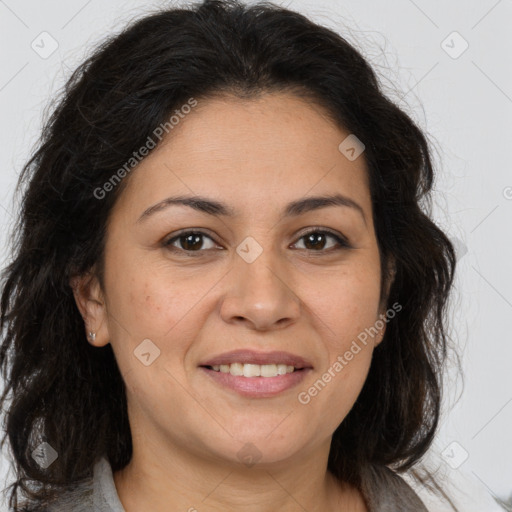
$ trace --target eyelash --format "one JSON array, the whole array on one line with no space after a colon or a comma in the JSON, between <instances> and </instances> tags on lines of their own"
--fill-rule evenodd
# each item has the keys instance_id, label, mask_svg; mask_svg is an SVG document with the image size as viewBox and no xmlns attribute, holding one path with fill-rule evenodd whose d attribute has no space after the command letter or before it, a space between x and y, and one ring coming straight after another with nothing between
<instances>
[{"instance_id":1,"label":"eyelash","mask_svg":"<svg viewBox=\"0 0 512 512\"><path fill-rule=\"evenodd\" d=\"M167 249L175 253L184 253L190 257L197 257L201 255L201 253L212 249L202 250L192 251L172 246L171 244L179 239L188 235L200 235L209 238L215 243L216 243L210 235L202 231L196 230L191 230L187 231L184 231L163 242L163 246ZM315 253L328 253L339 250L352 248L347 239L329 230L317 228L315 228L303 234L299 237L298 241L312 234L320 233L321 234L325 234L335 239L339 246L325 250L299 249L302 250L309 251Z\"/></svg>"}]
</instances>

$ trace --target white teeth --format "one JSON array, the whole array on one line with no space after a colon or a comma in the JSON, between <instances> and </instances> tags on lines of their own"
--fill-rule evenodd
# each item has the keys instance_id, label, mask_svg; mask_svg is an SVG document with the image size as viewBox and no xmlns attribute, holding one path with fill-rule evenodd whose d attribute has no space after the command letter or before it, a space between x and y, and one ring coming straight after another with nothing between
<instances>
[{"instance_id":1,"label":"white teeth","mask_svg":"<svg viewBox=\"0 0 512 512\"><path fill-rule=\"evenodd\" d=\"M231 364L230 367L229 371L231 374L232 375L236 376L240 376L244 375L244 369L242 364L238 363L233 363L235 364Z\"/></svg>"},{"instance_id":2,"label":"white teeth","mask_svg":"<svg viewBox=\"0 0 512 512\"><path fill-rule=\"evenodd\" d=\"M273 364L269 365L262 365L260 368L260 375L264 377L271 377L276 376L278 375L277 370L277 365Z\"/></svg>"},{"instance_id":3,"label":"white teeth","mask_svg":"<svg viewBox=\"0 0 512 512\"><path fill-rule=\"evenodd\" d=\"M229 365L213 365L211 369L224 373L229 373L234 376L255 377L275 377L279 375L283 375L294 372L296 370L293 366L282 364L270 364L264 365L250 364L234 363Z\"/></svg>"},{"instance_id":4,"label":"white teeth","mask_svg":"<svg viewBox=\"0 0 512 512\"><path fill-rule=\"evenodd\" d=\"M277 371L278 375L283 375L287 373L287 365L282 364L278 364L280 365L277 365Z\"/></svg>"},{"instance_id":5,"label":"white teeth","mask_svg":"<svg viewBox=\"0 0 512 512\"><path fill-rule=\"evenodd\" d=\"M259 377L261 373L261 369L260 365L250 364L244 364L243 367L243 373L244 377Z\"/></svg>"}]
</instances>

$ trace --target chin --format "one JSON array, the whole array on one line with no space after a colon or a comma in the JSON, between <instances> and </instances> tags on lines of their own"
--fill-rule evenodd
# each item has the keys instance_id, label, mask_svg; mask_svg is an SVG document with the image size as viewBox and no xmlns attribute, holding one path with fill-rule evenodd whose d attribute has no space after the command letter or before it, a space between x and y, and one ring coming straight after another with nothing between
<instances>
[{"instance_id":1,"label":"chin","mask_svg":"<svg viewBox=\"0 0 512 512\"><path fill-rule=\"evenodd\" d=\"M245 430L233 430L234 434L232 439L227 433L222 440L215 443L209 447L216 458L220 458L230 463L241 463L248 466L274 464L287 461L304 452L304 446L308 445L308 440L287 430L279 430L279 421L275 421L271 428L266 427L260 430L254 428L249 428Z\"/></svg>"}]
</instances>

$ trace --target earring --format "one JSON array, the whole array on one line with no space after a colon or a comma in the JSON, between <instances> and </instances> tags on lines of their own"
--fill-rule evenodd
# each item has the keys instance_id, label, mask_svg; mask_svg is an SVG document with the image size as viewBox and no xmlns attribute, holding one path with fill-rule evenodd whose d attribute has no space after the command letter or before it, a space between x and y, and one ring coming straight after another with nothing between
<instances>
[{"instance_id":1,"label":"earring","mask_svg":"<svg viewBox=\"0 0 512 512\"><path fill-rule=\"evenodd\" d=\"M91 341L95 341L96 335L96 333L94 332L89 332L89 339L90 337Z\"/></svg>"}]
</instances>

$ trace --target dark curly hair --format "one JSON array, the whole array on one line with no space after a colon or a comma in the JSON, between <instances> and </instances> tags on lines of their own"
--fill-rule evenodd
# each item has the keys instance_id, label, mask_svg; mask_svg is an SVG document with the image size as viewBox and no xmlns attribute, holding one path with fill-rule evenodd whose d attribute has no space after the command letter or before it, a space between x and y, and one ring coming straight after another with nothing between
<instances>
[{"instance_id":1,"label":"dark curly hair","mask_svg":"<svg viewBox=\"0 0 512 512\"><path fill-rule=\"evenodd\" d=\"M376 74L360 52L334 31L316 24L300 14L267 2L246 6L234 0L209 0L183 8L161 9L133 22L120 33L109 37L73 73L47 119L40 140L20 176L17 191L24 187L20 214L12 240L12 258L2 274L0 367L6 383L0 402L5 411L5 431L2 447L8 437L16 474L8 505L19 512L18 491L37 504L44 503L72 484L90 476L96 460L105 455L115 472L127 465L133 455L125 386L110 345L98 349L88 344L70 283L71 278L97 268L99 282L103 286L103 262L107 219L129 176L100 201L94 193L119 169L175 109L192 97L200 99L224 92L242 98L253 98L265 92L291 92L323 108L337 124L356 136L367 146L364 155L368 170L374 222L382 265L382 293L390 285L387 302L403 305L400 314L388 324L383 342L375 349L369 374L357 401L333 435L327 468L338 478L359 485L360 468L367 463L387 465L400 472L414 467L431 446L439 423L443 374L449 343L446 321L448 300L454 276L456 257L451 241L431 219L430 211L434 172L430 143L411 117L385 96ZM60 454L49 468L43 470L31 456L33 448L45 440ZM388 271L390 261L394 261L394 275Z\"/></svg>"}]
</instances>

